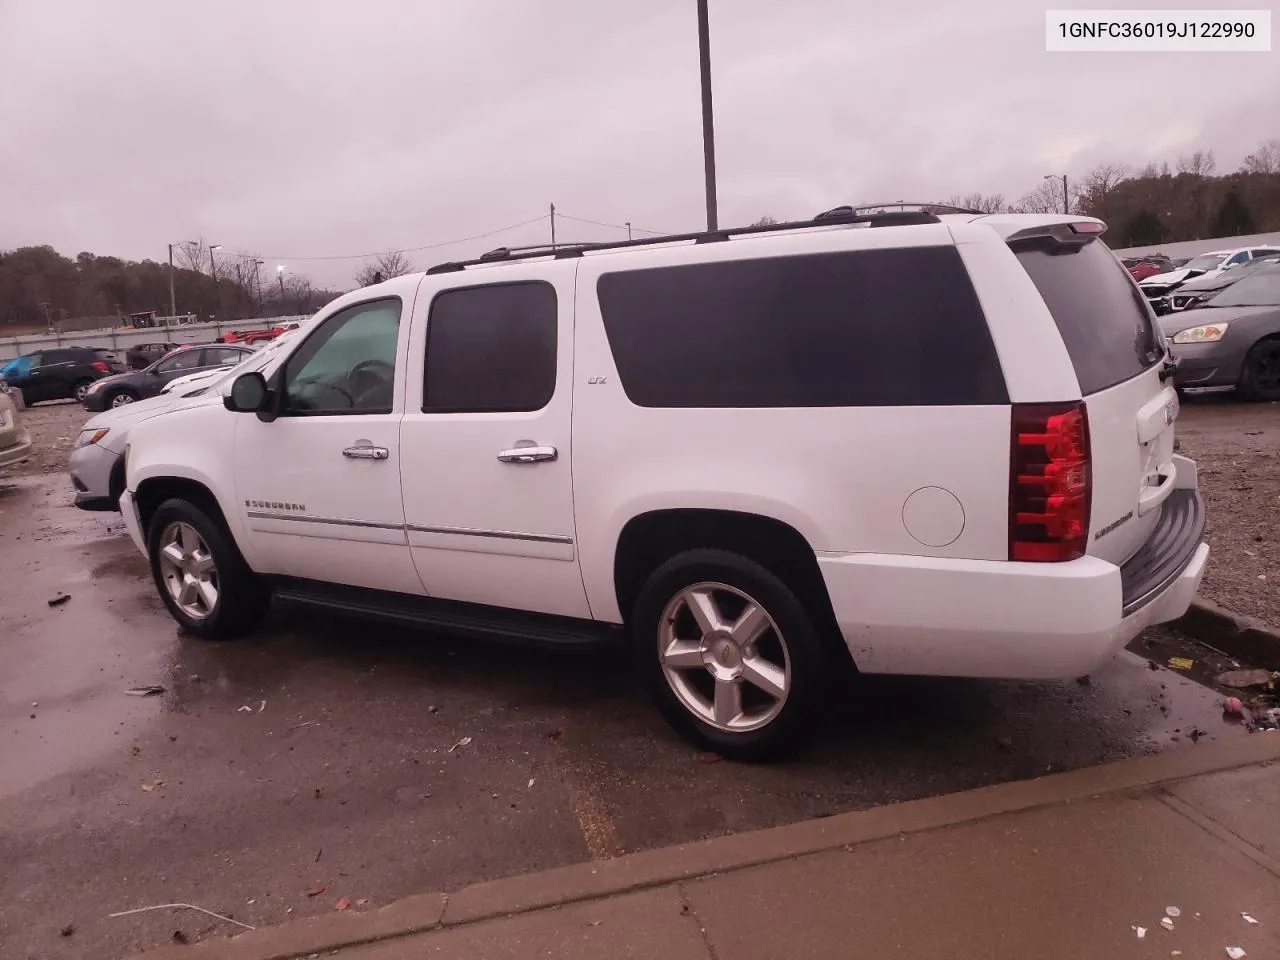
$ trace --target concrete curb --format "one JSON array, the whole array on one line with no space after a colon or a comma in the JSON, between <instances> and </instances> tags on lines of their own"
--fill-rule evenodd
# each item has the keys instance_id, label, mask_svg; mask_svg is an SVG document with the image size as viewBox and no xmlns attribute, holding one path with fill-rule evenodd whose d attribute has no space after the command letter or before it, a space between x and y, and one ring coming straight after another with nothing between
<instances>
[{"instance_id":1,"label":"concrete curb","mask_svg":"<svg viewBox=\"0 0 1280 960\"><path fill-rule=\"evenodd\" d=\"M1280 670L1280 632L1255 619L1237 615L1209 601L1196 599L1183 617L1171 624L1175 628L1206 643L1233 658L1254 666L1270 670Z\"/></svg>"},{"instance_id":2,"label":"concrete curb","mask_svg":"<svg viewBox=\"0 0 1280 960\"><path fill-rule=\"evenodd\" d=\"M1039 807L1081 801L1108 794L1132 792L1209 773L1280 760L1280 737L1257 734L1218 744L1203 744L1174 752L979 789L686 844L472 885L452 894L432 893L411 897L370 912L327 914L187 946L167 946L138 955L136 960L287 960L356 945L637 890L916 832L928 831Z\"/></svg>"}]
</instances>

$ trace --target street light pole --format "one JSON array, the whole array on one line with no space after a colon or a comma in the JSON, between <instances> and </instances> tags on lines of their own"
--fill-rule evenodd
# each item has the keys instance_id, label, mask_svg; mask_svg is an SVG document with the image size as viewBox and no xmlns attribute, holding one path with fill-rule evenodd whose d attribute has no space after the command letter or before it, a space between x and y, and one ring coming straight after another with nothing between
<instances>
[{"instance_id":1,"label":"street light pole","mask_svg":"<svg viewBox=\"0 0 1280 960\"><path fill-rule=\"evenodd\" d=\"M283 312L284 306L285 294L283 280L283 275L286 268L282 265L277 265L277 274L280 293L281 309Z\"/></svg>"},{"instance_id":2,"label":"street light pole","mask_svg":"<svg viewBox=\"0 0 1280 960\"><path fill-rule=\"evenodd\" d=\"M173 244L169 242L168 246L169 268L169 275L170 313L170 317L176 317L176 302L174 273Z\"/></svg>"},{"instance_id":3,"label":"street light pole","mask_svg":"<svg viewBox=\"0 0 1280 960\"><path fill-rule=\"evenodd\" d=\"M702 105L702 115L707 225L708 231L715 231L718 227L717 200L716 189L712 94L710 64L708 0L697 0L697 8Z\"/></svg>"},{"instance_id":4,"label":"street light pole","mask_svg":"<svg viewBox=\"0 0 1280 960\"><path fill-rule=\"evenodd\" d=\"M625 224L627 230L628 236L628 241L632 241L632 226L630 221L626 221Z\"/></svg>"},{"instance_id":5,"label":"street light pole","mask_svg":"<svg viewBox=\"0 0 1280 960\"><path fill-rule=\"evenodd\" d=\"M1051 174L1044 177L1045 180L1055 180L1061 178L1063 187L1064 214L1069 214L1069 203L1068 178L1066 174L1060 175L1055 175Z\"/></svg>"},{"instance_id":6,"label":"street light pole","mask_svg":"<svg viewBox=\"0 0 1280 960\"><path fill-rule=\"evenodd\" d=\"M216 262L214 256L215 251L221 248L221 244L217 245L210 245L209 249L211 265L211 277L216 281Z\"/></svg>"}]
</instances>

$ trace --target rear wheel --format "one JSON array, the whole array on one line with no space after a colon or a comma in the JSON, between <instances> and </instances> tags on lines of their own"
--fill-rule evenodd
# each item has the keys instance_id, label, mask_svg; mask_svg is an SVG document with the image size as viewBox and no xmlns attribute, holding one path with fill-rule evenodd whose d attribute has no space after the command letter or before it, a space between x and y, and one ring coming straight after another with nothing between
<instances>
[{"instance_id":1,"label":"rear wheel","mask_svg":"<svg viewBox=\"0 0 1280 960\"><path fill-rule=\"evenodd\" d=\"M1249 351L1244 361L1239 387L1239 391L1244 398L1256 401L1280 401L1280 338L1270 338L1259 341Z\"/></svg>"},{"instance_id":2,"label":"rear wheel","mask_svg":"<svg viewBox=\"0 0 1280 960\"><path fill-rule=\"evenodd\" d=\"M669 722L695 744L733 760L774 759L793 751L802 743L825 699L830 657L803 605L788 585L754 560L727 551L703 549L679 554L654 571L640 592L632 622L634 640L658 707Z\"/></svg>"},{"instance_id":3,"label":"rear wheel","mask_svg":"<svg viewBox=\"0 0 1280 960\"><path fill-rule=\"evenodd\" d=\"M170 499L160 504L150 522L149 552L154 581L167 608L186 631L206 639L230 639L248 632L266 615L270 600L270 590L248 567L238 549L219 523L197 505L183 499Z\"/></svg>"},{"instance_id":4,"label":"rear wheel","mask_svg":"<svg viewBox=\"0 0 1280 960\"><path fill-rule=\"evenodd\" d=\"M75 399L83 404L88 391L93 382L91 379L85 379L74 382L73 389Z\"/></svg>"}]
</instances>

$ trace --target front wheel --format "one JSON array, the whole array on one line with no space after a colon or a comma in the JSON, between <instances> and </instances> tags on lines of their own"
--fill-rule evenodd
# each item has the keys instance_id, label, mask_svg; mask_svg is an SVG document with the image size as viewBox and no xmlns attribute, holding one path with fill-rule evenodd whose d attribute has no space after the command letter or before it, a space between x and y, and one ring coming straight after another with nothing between
<instances>
[{"instance_id":1,"label":"front wheel","mask_svg":"<svg viewBox=\"0 0 1280 960\"><path fill-rule=\"evenodd\" d=\"M1239 388L1240 393L1245 399L1257 401L1280 401L1280 338L1271 338L1258 341L1249 351L1244 361Z\"/></svg>"},{"instance_id":2,"label":"front wheel","mask_svg":"<svg viewBox=\"0 0 1280 960\"><path fill-rule=\"evenodd\" d=\"M154 580L162 599L172 615L186 631L206 639L228 639L240 636L256 626L266 614L270 600L270 590L249 568L222 526L197 505L183 499L171 499L162 503L151 520L149 538L149 553Z\"/></svg>"},{"instance_id":3,"label":"front wheel","mask_svg":"<svg viewBox=\"0 0 1280 960\"><path fill-rule=\"evenodd\" d=\"M121 390L112 394L108 401L108 406L113 408L123 406L134 402L138 399L131 391Z\"/></svg>"},{"instance_id":4,"label":"front wheel","mask_svg":"<svg viewBox=\"0 0 1280 960\"><path fill-rule=\"evenodd\" d=\"M637 601L632 623L634 638L659 709L676 729L698 746L734 760L775 759L796 749L803 741L825 700L830 659L812 620L792 589L773 573L747 557L725 551L704 549L686 552L667 561L650 575Z\"/></svg>"}]
</instances>

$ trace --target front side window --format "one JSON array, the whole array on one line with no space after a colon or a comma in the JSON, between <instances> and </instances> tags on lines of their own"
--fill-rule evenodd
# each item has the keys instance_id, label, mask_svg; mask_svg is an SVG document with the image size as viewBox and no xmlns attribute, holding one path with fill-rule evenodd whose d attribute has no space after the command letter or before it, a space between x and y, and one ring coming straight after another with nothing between
<instances>
[{"instance_id":1,"label":"front side window","mask_svg":"<svg viewBox=\"0 0 1280 960\"><path fill-rule=\"evenodd\" d=\"M392 409L399 327L402 304L400 298L387 298L353 305L328 318L288 360L284 373L283 413L291 415L321 415L390 413Z\"/></svg>"},{"instance_id":2,"label":"front side window","mask_svg":"<svg viewBox=\"0 0 1280 960\"><path fill-rule=\"evenodd\" d=\"M1184 269L1196 271L1205 272L1216 269L1222 264L1223 259L1223 255L1218 254L1196 257L1184 264Z\"/></svg>"},{"instance_id":3,"label":"front side window","mask_svg":"<svg viewBox=\"0 0 1280 960\"><path fill-rule=\"evenodd\" d=\"M160 374L168 374L180 371L196 369L200 366L201 350L187 350L165 359L157 365L156 372Z\"/></svg>"},{"instance_id":4,"label":"front side window","mask_svg":"<svg viewBox=\"0 0 1280 960\"><path fill-rule=\"evenodd\" d=\"M1227 262L1227 266L1235 266L1246 262L1249 258L1249 251L1241 251L1230 258Z\"/></svg>"},{"instance_id":5,"label":"front side window","mask_svg":"<svg viewBox=\"0 0 1280 960\"><path fill-rule=\"evenodd\" d=\"M547 283L535 281L488 285L444 291L435 297L429 313L422 412L439 413L482 412L531 412L543 408L554 395L557 369L557 299L555 289Z\"/></svg>"},{"instance_id":6,"label":"front side window","mask_svg":"<svg viewBox=\"0 0 1280 960\"><path fill-rule=\"evenodd\" d=\"M231 348L206 348L202 361L202 366L218 366L238 363L250 354Z\"/></svg>"}]
</instances>

